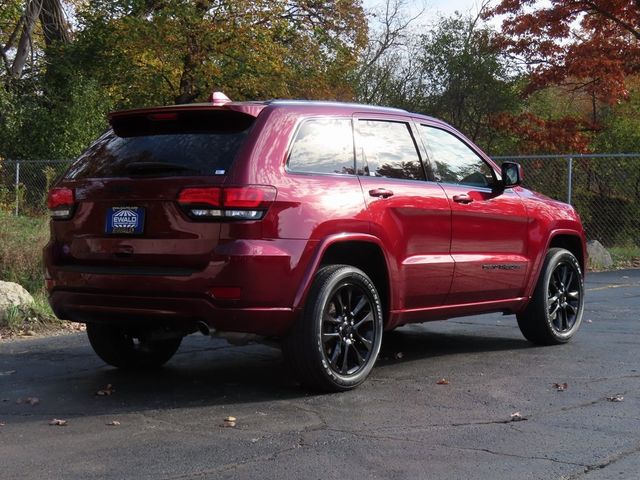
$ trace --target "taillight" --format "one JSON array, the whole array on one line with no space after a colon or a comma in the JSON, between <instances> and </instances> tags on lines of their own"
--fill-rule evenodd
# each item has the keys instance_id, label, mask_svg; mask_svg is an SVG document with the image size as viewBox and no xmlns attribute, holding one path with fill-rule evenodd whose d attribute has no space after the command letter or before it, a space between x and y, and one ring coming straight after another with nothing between
<instances>
[{"instance_id":1,"label":"taillight","mask_svg":"<svg viewBox=\"0 0 640 480\"><path fill-rule=\"evenodd\" d=\"M75 202L74 193L72 189L65 187L57 187L51 189L48 194L47 203L52 218L57 219L69 219L73 214L74 206Z\"/></svg>"},{"instance_id":2,"label":"taillight","mask_svg":"<svg viewBox=\"0 0 640 480\"><path fill-rule=\"evenodd\" d=\"M216 187L207 187L205 188L186 188L179 193L178 202L183 205L195 204L199 204L217 207L221 206L221 189Z\"/></svg>"},{"instance_id":3,"label":"taillight","mask_svg":"<svg viewBox=\"0 0 640 480\"><path fill-rule=\"evenodd\" d=\"M183 189L179 194L177 201L193 219L217 219L258 220L263 218L269 206L276 199L276 188L271 186L252 185L240 187L192 187Z\"/></svg>"}]
</instances>

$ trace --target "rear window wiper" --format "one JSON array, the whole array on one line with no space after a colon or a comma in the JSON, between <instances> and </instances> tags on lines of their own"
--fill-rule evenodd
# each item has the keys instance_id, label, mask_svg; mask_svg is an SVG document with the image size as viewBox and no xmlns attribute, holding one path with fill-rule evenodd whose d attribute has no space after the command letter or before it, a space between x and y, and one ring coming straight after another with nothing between
<instances>
[{"instance_id":1,"label":"rear window wiper","mask_svg":"<svg viewBox=\"0 0 640 480\"><path fill-rule=\"evenodd\" d=\"M126 165L125 168L129 173L151 173L156 172L179 171L188 171L198 173L201 171L181 164L164 162L133 162Z\"/></svg>"}]
</instances>

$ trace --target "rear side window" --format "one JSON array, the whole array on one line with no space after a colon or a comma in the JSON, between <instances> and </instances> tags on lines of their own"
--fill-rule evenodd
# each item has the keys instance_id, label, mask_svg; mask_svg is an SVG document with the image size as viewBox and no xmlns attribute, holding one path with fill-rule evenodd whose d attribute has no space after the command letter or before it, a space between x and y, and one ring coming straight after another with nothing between
<instances>
[{"instance_id":1,"label":"rear side window","mask_svg":"<svg viewBox=\"0 0 640 480\"><path fill-rule=\"evenodd\" d=\"M298 130L292 146L287 165L290 171L305 173L343 174L354 174L354 152L352 128L351 120L346 118L313 118L305 121Z\"/></svg>"},{"instance_id":2,"label":"rear side window","mask_svg":"<svg viewBox=\"0 0 640 480\"><path fill-rule=\"evenodd\" d=\"M254 121L253 117L236 112L222 111L207 112L187 112L135 115L112 120L113 128L105 133L74 162L66 174L67 179L122 177L127 176L153 176L224 175L228 172Z\"/></svg>"},{"instance_id":3,"label":"rear side window","mask_svg":"<svg viewBox=\"0 0 640 480\"><path fill-rule=\"evenodd\" d=\"M415 143L408 124L401 122L374 120L360 120L358 126L363 166L359 167L358 174L363 175L414 180L425 180L425 175Z\"/></svg>"}]
</instances>

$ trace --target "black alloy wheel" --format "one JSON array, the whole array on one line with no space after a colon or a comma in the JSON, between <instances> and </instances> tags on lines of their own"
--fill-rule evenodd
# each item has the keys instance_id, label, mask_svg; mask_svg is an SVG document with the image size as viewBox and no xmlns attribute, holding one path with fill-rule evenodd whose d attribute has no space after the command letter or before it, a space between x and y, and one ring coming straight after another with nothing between
<instances>
[{"instance_id":1,"label":"black alloy wheel","mask_svg":"<svg viewBox=\"0 0 640 480\"><path fill-rule=\"evenodd\" d=\"M548 311L548 316L552 326L557 333L562 334L571 331L576 322L580 308L581 302L581 283L580 273L571 262L564 261L557 264L551 275L548 287L547 299Z\"/></svg>"},{"instance_id":2,"label":"black alloy wheel","mask_svg":"<svg viewBox=\"0 0 640 480\"><path fill-rule=\"evenodd\" d=\"M362 287L351 283L346 282L337 286L324 309L321 322L321 331L323 347L325 358L332 370L339 375L353 375L362 369L370 359L376 334L376 323L374 317L374 308L373 300Z\"/></svg>"},{"instance_id":3,"label":"black alloy wheel","mask_svg":"<svg viewBox=\"0 0 640 480\"><path fill-rule=\"evenodd\" d=\"M346 265L329 265L319 270L310 289L302 317L296 321L283 343L283 352L296 377L305 386L314 390L329 391L343 391L357 387L365 380L371 371L379 354L383 330L383 316L380 297L371 279L361 269Z\"/></svg>"},{"instance_id":4,"label":"black alloy wheel","mask_svg":"<svg viewBox=\"0 0 640 480\"><path fill-rule=\"evenodd\" d=\"M546 345L566 343L575 335L581 323L584 307L584 280L580 264L574 255L566 249L558 248L552 248L547 252L540 275L531 299L525 310L517 314L518 325L525 338L538 345Z\"/></svg>"}]
</instances>

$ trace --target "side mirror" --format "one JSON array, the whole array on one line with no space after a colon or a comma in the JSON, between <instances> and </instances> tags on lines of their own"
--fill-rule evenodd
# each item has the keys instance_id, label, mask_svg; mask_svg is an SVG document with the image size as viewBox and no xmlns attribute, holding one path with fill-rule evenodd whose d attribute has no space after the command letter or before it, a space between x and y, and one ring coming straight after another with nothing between
<instances>
[{"instance_id":1,"label":"side mirror","mask_svg":"<svg viewBox=\"0 0 640 480\"><path fill-rule=\"evenodd\" d=\"M513 162L504 162L501 166L502 186L504 189L514 187L521 184L523 180L523 172L522 167L520 164Z\"/></svg>"}]
</instances>

